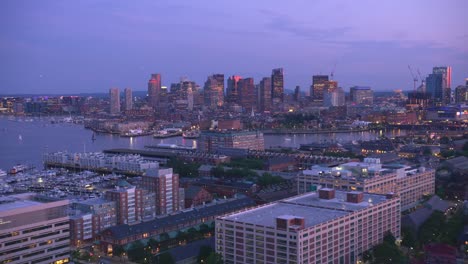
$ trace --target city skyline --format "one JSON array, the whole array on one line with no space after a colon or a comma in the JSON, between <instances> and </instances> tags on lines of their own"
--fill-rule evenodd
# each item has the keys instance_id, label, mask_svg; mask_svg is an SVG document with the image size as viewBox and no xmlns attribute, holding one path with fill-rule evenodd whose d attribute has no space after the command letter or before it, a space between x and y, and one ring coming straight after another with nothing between
<instances>
[{"instance_id":1,"label":"city skyline","mask_svg":"<svg viewBox=\"0 0 468 264\"><path fill-rule=\"evenodd\" d=\"M263 77L269 77L273 68L284 68L284 89L291 91L299 84L303 92L309 90L312 76L334 72L334 79L346 90L353 86L369 86L377 92L397 89L412 90L412 78L406 65L420 70L424 78L430 74L434 66L452 66L452 89L463 83L468 74L468 31L463 27L465 19L463 12L468 6L465 1L453 1L447 4L435 1L376 3L364 1L355 2L277 3L271 6L270 2L213 3L206 1L194 3L170 2L142 2L137 7L124 2L95 2L63 3L55 1L43 1L36 3L21 1L6 1L1 4L0 13L4 22L10 26L0 29L1 43L0 56L4 58L0 75L2 94L37 93L76 93L105 92L112 87L130 87L135 91L144 91L150 74L157 72L162 75L162 85L169 87L171 83L176 83L180 76L185 76L202 86L208 75L221 72L226 76L237 75L254 78L256 85ZM432 19L441 13L450 14L450 19L438 21Z\"/></svg>"}]
</instances>

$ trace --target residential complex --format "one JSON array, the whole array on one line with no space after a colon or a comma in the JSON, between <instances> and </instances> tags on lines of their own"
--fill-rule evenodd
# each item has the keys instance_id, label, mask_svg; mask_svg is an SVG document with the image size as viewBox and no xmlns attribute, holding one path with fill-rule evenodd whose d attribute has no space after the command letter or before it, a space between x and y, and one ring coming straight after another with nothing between
<instances>
[{"instance_id":1,"label":"residential complex","mask_svg":"<svg viewBox=\"0 0 468 264\"><path fill-rule=\"evenodd\" d=\"M397 196L362 193L354 191L350 192L338 191L332 189L324 188L323 189L265 205L216 218L216 252L222 255L225 263L354 263L362 258L362 253L383 242L384 233L390 232L396 237L400 237L400 200Z\"/></svg>"},{"instance_id":2,"label":"residential complex","mask_svg":"<svg viewBox=\"0 0 468 264\"><path fill-rule=\"evenodd\" d=\"M66 167L72 167L72 168L92 170L93 169L100 170L128 172L141 173L149 169L158 168L159 164L154 161L149 161L144 159L138 155L113 155L105 154L101 152L79 153L57 152L43 154L44 163L51 166L58 165Z\"/></svg>"},{"instance_id":3,"label":"residential complex","mask_svg":"<svg viewBox=\"0 0 468 264\"><path fill-rule=\"evenodd\" d=\"M70 257L70 229L69 218L67 212L69 204L68 200L50 200L44 197L29 193L0 197L0 263L54 263L59 264L68 262Z\"/></svg>"},{"instance_id":4,"label":"residential complex","mask_svg":"<svg viewBox=\"0 0 468 264\"><path fill-rule=\"evenodd\" d=\"M157 215L164 215L179 211L179 175L174 173L173 172L172 168L159 168L147 170L146 174L142 176L142 182L140 188L144 189L150 192L155 193L155 210Z\"/></svg>"}]
</instances>

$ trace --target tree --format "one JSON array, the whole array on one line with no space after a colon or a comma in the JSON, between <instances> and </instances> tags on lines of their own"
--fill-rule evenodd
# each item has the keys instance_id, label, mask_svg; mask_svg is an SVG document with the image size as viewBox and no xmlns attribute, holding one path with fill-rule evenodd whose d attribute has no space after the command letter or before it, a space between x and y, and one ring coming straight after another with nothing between
<instances>
[{"instance_id":1,"label":"tree","mask_svg":"<svg viewBox=\"0 0 468 264\"><path fill-rule=\"evenodd\" d=\"M170 238L169 234L165 232L161 233L159 236L161 241L169 240Z\"/></svg>"},{"instance_id":2,"label":"tree","mask_svg":"<svg viewBox=\"0 0 468 264\"><path fill-rule=\"evenodd\" d=\"M203 261L204 264L205 262L210 255L210 254L214 252L213 248L209 246L203 245L205 246L201 246L199 252L197 259L197 262L200 263Z\"/></svg>"},{"instance_id":3,"label":"tree","mask_svg":"<svg viewBox=\"0 0 468 264\"><path fill-rule=\"evenodd\" d=\"M154 261L153 263L167 264L171 264L175 263L175 262L171 254L167 251L166 251L154 257Z\"/></svg>"},{"instance_id":4,"label":"tree","mask_svg":"<svg viewBox=\"0 0 468 264\"><path fill-rule=\"evenodd\" d=\"M112 252L114 256L119 256L117 257L123 256L124 252L125 254L125 250L122 246L118 245L114 245L116 246L113 246L113 250Z\"/></svg>"},{"instance_id":5,"label":"tree","mask_svg":"<svg viewBox=\"0 0 468 264\"><path fill-rule=\"evenodd\" d=\"M132 261L140 263L146 263L151 260L152 256L151 252L149 249L145 248L145 245L140 241L136 241L131 244L131 248L127 251L129 259Z\"/></svg>"},{"instance_id":6,"label":"tree","mask_svg":"<svg viewBox=\"0 0 468 264\"><path fill-rule=\"evenodd\" d=\"M224 176L225 172L223 167L219 165L217 166L212 168L211 171L210 170L212 176L216 178L220 178Z\"/></svg>"},{"instance_id":7,"label":"tree","mask_svg":"<svg viewBox=\"0 0 468 264\"><path fill-rule=\"evenodd\" d=\"M153 249L157 248L159 244L159 243L156 239L152 238L151 237L148 241L148 243L147 243L150 248Z\"/></svg>"},{"instance_id":8,"label":"tree","mask_svg":"<svg viewBox=\"0 0 468 264\"><path fill-rule=\"evenodd\" d=\"M206 224L204 223L200 225L199 230L201 234L205 234L210 232L210 227Z\"/></svg>"},{"instance_id":9,"label":"tree","mask_svg":"<svg viewBox=\"0 0 468 264\"><path fill-rule=\"evenodd\" d=\"M74 250L73 252L72 250L71 257L73 259L79 259L81 255L80 250Z\"/></svg>"},{"instance_id":10,"label":"tree","mask_svg":"<svg viewBox=\"0 0 468 264\"><path fill-rule=\"evenodd\" d=\"M403 239L402 241L402 245L408 248L415 248L417 245L417 241L415 235L410 229L406 228L402 228L402 235Z\"/></svg>"},{"instance_id":11,"label":"tree","mask_svg":"<svg viewBox=\"0 0 468 264\"><path fill-rule=\"evenodd\" d=\"M203 263L210 264L223 264L224 262L221 254L217 253L213 251L210 254L207 258Z\"/></svg>"}]
</instances>

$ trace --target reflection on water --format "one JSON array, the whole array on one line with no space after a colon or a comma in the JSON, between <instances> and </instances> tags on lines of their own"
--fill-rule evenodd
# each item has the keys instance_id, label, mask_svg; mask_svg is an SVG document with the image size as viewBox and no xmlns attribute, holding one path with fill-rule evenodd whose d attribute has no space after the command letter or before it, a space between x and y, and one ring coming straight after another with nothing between
<instances>
[{"instance_id":1,"label":"reflection on water","mask_svg":"<svg viewBox=\"0 0 468 264\"><path fill-rule=\"evenodd\" d=\"M82 125L78 125L65 123L59 124L51 124L49 119L37 119L31 122L20 122L8 120L6 117L0 117L0 169L6 170L19 163L42 167L42 154L46 152L65 151L72 152L93 151L101 151L105 149L118 148L123 148L142 149L147 145L155 145L159 143L183 145L188 146L197 146L197 141L193 139L185 139L181 137L158 139L151 136L133 137L121 137L118 135L96 133L93 141L93 131L84 129ZM265 148L280 146L297 148L301 144L305 144L315 142L329 142L346 143L355 140L371 140L385 134L388 137L393 137L404 134L404 131L396 130L385 133L381 132L334 133L328 134L308 134L286 135L265 135Z\"/></svg>"}]
</instances>

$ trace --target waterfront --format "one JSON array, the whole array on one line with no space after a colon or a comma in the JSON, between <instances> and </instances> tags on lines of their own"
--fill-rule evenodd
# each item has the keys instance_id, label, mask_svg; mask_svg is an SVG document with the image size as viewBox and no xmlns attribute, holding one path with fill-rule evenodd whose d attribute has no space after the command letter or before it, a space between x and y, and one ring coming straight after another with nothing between
<instances>
[{"instance_id":1,"label":"waterfront","mask_svg":"<svg viewBox=\"0 0 468 264\"><path fill-rule=\"evenodd\" d=\"M147 145L155 145L160 143L184 145L189 146L196 144L196 140L177 137L158 139L151 136L133 137L120 137L119 135L105 134L96 134L94 142L92 139L93 132L84 128L81 124L63 123L51 124L49 118L37 119L31 119L17 118L10 120L4 116L0 116L0 169L6 170L17 164L21 164L32 165L42 169L42 154L46 152L59 151L77 152L92 151L101 151L105 149L116 148L123 148L142 149ZM346 143L355 140L372 140L378 137L381 133L367 131L365 132L348 133L314 134L280 135L265 135L265 147L297 147L301 144L316 142L331 142ZM404 131L396 130L384 133L387 137L392 137L404 134Z\"/></svg>"}]
</instances>

